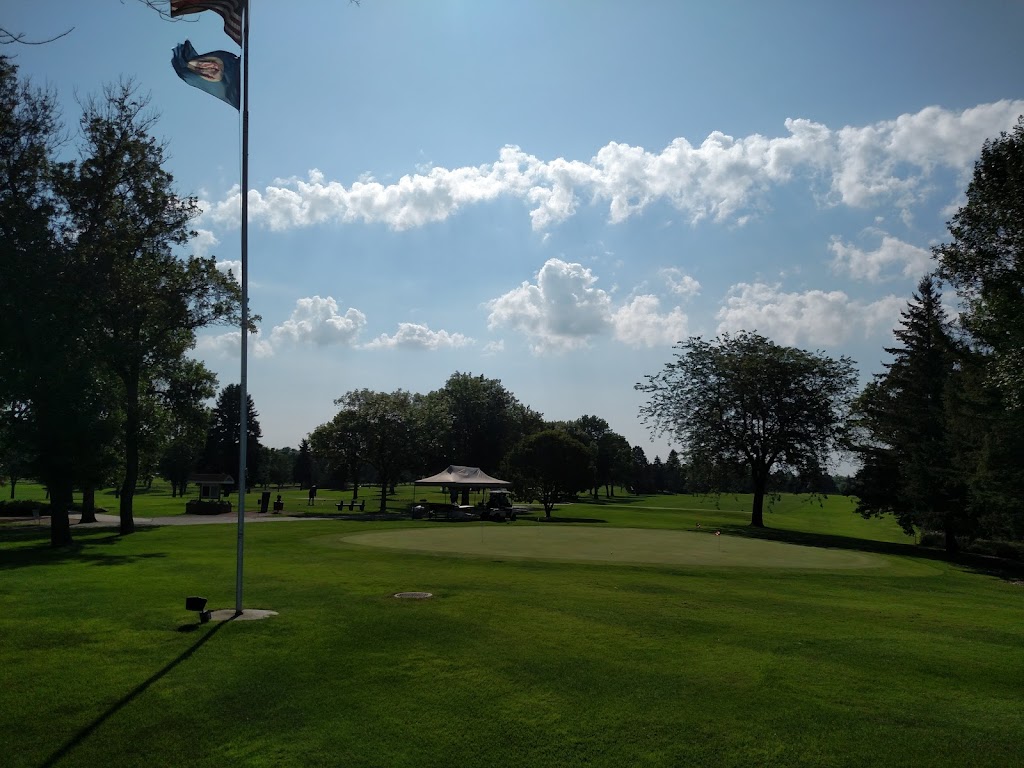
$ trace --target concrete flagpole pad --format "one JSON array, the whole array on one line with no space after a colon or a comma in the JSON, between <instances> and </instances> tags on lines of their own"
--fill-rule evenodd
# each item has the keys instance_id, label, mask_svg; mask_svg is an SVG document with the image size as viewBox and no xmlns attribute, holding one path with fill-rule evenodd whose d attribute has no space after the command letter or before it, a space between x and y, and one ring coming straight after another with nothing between
<instances>
[{"instance_id":1,"label":"concrete flagpole pad","mask_svg":"<svg viewBox=\"0 0 1024 768\"><path fill-rule=\"evenodd\" d=\"M210 621L226 621L237 620L242 621L259 620L278 615L278 612L270 610L252 609L245 609L239 614L233 609L220 609L210 612Z\"/></svg>"}]
</instances>

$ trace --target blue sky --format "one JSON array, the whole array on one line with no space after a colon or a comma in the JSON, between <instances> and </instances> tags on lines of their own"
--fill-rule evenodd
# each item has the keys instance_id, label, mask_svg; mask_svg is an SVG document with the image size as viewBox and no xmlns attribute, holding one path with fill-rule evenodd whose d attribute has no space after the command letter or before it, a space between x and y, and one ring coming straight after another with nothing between
<instances>
[{"instance_id":1,"label":"blue sky","mask_svg":"<svg viewBox=\"0 0 1024 768\"><path fill-rule=\"evenodd\" d=\"M1010 128L1024 111L1023 2L638 2L585 0L364 0L359 7L339 0L253 1L250 62L250 297L263 325L250 347L249 384L268 446L291 446L334 414L333 400L351 389L431 391L457 370L500 379L519 399L554 420L598 414L652 458L669 447L639 424L636 383L671 360L671 343L690 335L753 329L779 342L853 357L865 380L881 367L893 329L962 195L983 140ZM125 75L151 94L179 192L199 197L204 209L191 250L230 265L239 260L240 117L231 107L179 81L169 63L173 46L189 38L198 51L237 50L212 12L189 23L169 23L134 0L10 0L0 14L0 26L41 39L73 27L71 34L46 46L7 46L26 76L57 89L72 133L80 100ZM239 381L238 332L218 327L203 334L195 351L226 384Z\"/></svg>"}]
</instances>

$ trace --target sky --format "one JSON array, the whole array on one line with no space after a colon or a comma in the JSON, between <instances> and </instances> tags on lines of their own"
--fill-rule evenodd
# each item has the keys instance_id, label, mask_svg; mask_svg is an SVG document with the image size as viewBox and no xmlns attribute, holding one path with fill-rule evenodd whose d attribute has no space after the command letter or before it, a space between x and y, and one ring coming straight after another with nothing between
<instances>
[{"instance_id":1,"label":"sky","mask_svg":"<svg viewBox=\"0 0 1024 768\"><path fill-rule=\"evenodd\" d=\"M335 399L355 389L433 391L457 371L499 379L520 401L556 421L597 414L649 456L665 458L672 441L649 432L638 416L645 399L633 386L674 359L673 344L690 336L756 331L782 344L853 358L864 382L881 369L898 320L920 278L933 267L929 247L944 242L984 141L1012 128L1024 110L1024 61L1020 54L1024 1L830 2L531 0L318 0L252 0L249 63L249 295L261 329L249 346L248 385L268 447L293 446L336 413ZM237 275L240 262L240 115L232 107L181 81L170 66L172 48L188 38L198 51L239 50L210 11L172 23L135 0L5 0L0 26L37 40L72 31L49 45L4 47L31 81L57 91L69 133L74 138L81 101L125 77L151 96L178 193L198 197L202 209L188 253L212 257ZM240 332L220 326L202 332L193 354L217 373L220 387L240 381Z\"/></svg>"}]
</instances>

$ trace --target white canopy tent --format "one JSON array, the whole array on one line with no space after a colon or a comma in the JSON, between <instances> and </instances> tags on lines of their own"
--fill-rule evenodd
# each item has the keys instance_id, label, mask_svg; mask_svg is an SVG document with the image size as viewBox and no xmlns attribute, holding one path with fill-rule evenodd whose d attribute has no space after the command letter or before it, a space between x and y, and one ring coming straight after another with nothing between
<instances>
[{"instance_id":1,"label":"white canopy tent","mask_svg":"<svg viewBox=\"0 0 1024 768\"><path fill-rule=\"evenodd\" d=\"M472 488L485 489L504 488L510 486L510 482L491 477L476 467L450 465L447 469L432 476L415 481L413 485L427 485L450 486L461 488Z\"/></svg>"},{"instance_id":2,"label":"white canopy tent","mask_svg":"<svg viewBox=\"0 0 1024 768\"><path fill-rule=\"evenodd\" d=\"M469 494L470 490L496 489L509 487L512 483L489 476L479 468L455 465L450 465L447 469L432 476L414 481L414 487L426 485L444 486L448 488L454 500L456 492L461 492L463 505L468 503Z\"/></svg>"}]
</instances>

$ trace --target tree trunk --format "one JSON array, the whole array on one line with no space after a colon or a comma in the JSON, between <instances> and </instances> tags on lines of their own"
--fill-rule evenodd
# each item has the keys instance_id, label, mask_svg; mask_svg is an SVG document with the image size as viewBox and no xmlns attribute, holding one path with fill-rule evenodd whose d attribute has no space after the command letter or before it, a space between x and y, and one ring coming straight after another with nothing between
<instances>
[{"instance_id":1,"label":"tree trunk","mask_svg":"<svg viewBox=\"0 0 1024 768\"><path fill-rule=\"evenodd\" d=\"M133 533L135 529L133 515L133 498L138 478L139 468L139 434L141 425L139 395L139 375L129 372L124 381L126 389L126 415L124 441L125 459L125 475L119 500L120 534L125 535Z\"/></svg>"},{"instance_id":2,"label":"tree trunk","mask_svg":"<svg viewBox=\"0 0 1024 768\"><path fill-rule=\"evenodd\" d=\"M381 477L381 496L379 512L382 514L386 513L387 491L388 484L387 483L387 477L383 475Z\"/></svg>"},{"instance_id":3,"label":"tree trunk","mask_svg":"<svg viewBox=\"0 0 1024 768\"><path fill-rule=\"evenodd\" d=\"M764 528L763 512L764 500L768 477L767 471L760 472L756 469L752 469L752 478L754 491L753 504L751 523L752 527Z\"/></svg>"},{"instance_id":4,"label":"tree trunk","mask_svg":"<svg viewBox=\"0 0 1024 768\"><path fill-rule=\"evenodd\" d=\"M73 501L73 493L70 481L61 481L47 485L51 488L50 501L50 539L51 547L57 548L71 545L73 543L70 529L69 510Z\"/></svg>"},{"instance_id":5,"label":"tree trunk","mask_svg":"<svg viewBox=\"0 0 1024 768\"><path fill-rule=\"evenodd\" d=\"M952 524L947 521L944 526L945 542L945 552L947 556L954 557L959 554L960 548L959 544L955 536Z\"/></svg>"},{"instance_id":6,"label":"tree trunk","mask_svg":"<svg viewBox=\"0 0 1024 768\"><path fill-rule=\"evenodd\" d=\"M81 523L96 523L95 508L95 489L91 486L83 489L83 495L81 519Z\"/></svg>"},{"instance_id":7,"label":"tree trunk","mask_svg":"<svg viewBox=\"0 0 1024 768\"><path fill-rule=\"evenodd\" d=\"M10 499L14 500L15 496L15 487L18 479L12 476L10 479Z\"/></svg>"}]
</instances>

